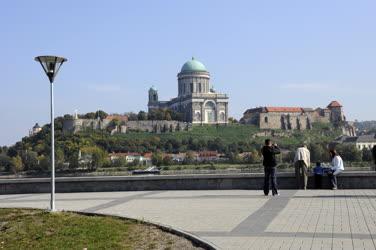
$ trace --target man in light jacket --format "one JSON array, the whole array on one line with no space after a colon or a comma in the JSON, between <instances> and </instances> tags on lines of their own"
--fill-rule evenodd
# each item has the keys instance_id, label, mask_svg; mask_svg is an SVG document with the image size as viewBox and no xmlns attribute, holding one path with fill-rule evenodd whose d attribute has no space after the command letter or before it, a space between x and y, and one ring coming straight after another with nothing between
<instances>
[{"instance_id":1,"label":"man in light jacket","mask_svg":"<svg viewBox=\"0 0 376 250\"><path fill-rule=\"evenodd\" d=\"M304 146L298 148L295 154L294 161L295 169L295 173L297 188L300 189L304 188L305 189L307 188L308 178L308 168L310 165L310 151L308 150L306 145L302 145ZM302 182L302 179L304 179L304 182Z\"/></svg>"}]
</instances>

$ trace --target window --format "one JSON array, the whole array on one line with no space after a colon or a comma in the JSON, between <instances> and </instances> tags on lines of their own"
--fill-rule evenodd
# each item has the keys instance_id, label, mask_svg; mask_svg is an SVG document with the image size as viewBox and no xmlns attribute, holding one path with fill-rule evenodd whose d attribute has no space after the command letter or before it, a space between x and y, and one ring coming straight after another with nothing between
<instances>
[{"instance_id":1,"label":"window","mask_svg":"<svg viewBox=\"0 0 376 250\"><path fill-rule=\"evenodd\" d=\"M264 117L264 122L267 123L268 123L268 117Z\"/></svg>"},{"instance_id":2,"label":"window","mask_svg":"<svg viewBox=\"0 0 376 250\"><path fill-rule=\"evenodd\" d=\"M199 91L197 91L201 93L202 91L202 86L200 82L199 85Z\"/></svg>"},{"instance_id":3,"label":"window","mask_svg":"<svg viewBox=\"0 0 376 250\"><path fill-rule=\"evenodd\" d=\"M220 114L220 121L225 121L225 114L226 113L222 112Z\"/></svg>"},{"instance_id":4,"label":"window","mask_svg":"<svg viewBox=\"0 0 376 250\"><path fill-rule=\"evenodd\" d=\"M190 92L193 93L193 83L190 83Z\"/></svg>"},{"instance_id":5,"label":"window","mask_svg":"<svg viewBox=\"0 0 376 250\"><path fill-rule=\"evenodd\" d=\"M204 107L205 111L205 118L206 122L207 122L211 123L216 121L216 115L215 117L216 108L215 104L212 102L210 101L206 103Z\"/></svg>"}]
</instances>

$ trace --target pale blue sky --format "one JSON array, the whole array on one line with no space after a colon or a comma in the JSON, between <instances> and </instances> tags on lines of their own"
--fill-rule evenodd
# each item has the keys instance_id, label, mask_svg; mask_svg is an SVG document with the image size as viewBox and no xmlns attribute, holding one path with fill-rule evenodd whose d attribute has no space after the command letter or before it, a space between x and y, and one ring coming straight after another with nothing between
<instances>
[{"instance_id":1,"label":"pale blue sky","mask_svg":"<svg viewBox=\"0 0 376 250\"><path fill-rule=\"evenodd\" d=\"M180 1L167 0L153 1L140 0L134 1L14 1L0 2L0 82L1 86L0 111L0 145L11 144L22 138L36 122L43 124L49 121L49 90L48 81L41 68L33 59L38 54L55 54L67 57L69 61L63 66L55 82L56 115L71 113L76 109L81 113L102 109L108 112L119 112L146 110L148 88L153 84L158 88L160 99L167 99L177 96L177 74L183 63L193 56L204 63L212 76L212 82L217 90L230 95L230 115L239 118L247 108L268 105L285 106L324 107L332 100L339 100L344 106L348 119L370 120L376 118L376 14L376 1L319 1L237 1L200 0Z\"/></svg>"}]
</instances>

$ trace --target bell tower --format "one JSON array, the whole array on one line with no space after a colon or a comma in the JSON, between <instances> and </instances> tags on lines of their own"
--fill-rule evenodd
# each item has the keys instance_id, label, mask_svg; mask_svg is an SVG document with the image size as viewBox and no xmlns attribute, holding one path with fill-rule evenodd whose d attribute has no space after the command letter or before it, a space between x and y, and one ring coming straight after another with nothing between
<instances>
[{"instance_id":1,"label":"bell tower","mask_svg":"<svg viewBox=\"0 0 376 250\"><path fill-rule=\"evenodd\" d=\"M155 109L158 108L158 93L157 89L153 86L149 89L148 93L149 97L148 106L149 112L151 109Z\"/></svg>"}]
</instances>

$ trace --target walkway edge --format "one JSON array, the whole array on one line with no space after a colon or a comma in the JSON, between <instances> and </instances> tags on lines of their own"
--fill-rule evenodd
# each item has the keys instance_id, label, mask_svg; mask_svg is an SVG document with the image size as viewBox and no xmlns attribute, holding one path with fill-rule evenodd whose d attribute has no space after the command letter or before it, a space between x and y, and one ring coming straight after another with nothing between
<instances>
[{"instance_id":1,"label":"walkway edge","mask_svg":"<svg viewBox=\"0 0 376 250\"><path fill-rule=\"evenodd\" d=\"M168 225L163 224L150 221L146 220L141 220L137 218L133 217L124 216L108 214L100 213L85 212L70 210L59 210L62 212L70 212L83 215L90 216L94 216L111 217L123 220L125 219L136 222L155 226L163 231L182 237L194 243L196 246L201 247L207 250L219 250L220 248L212 243L197 236L191 233L184 231L180 229L174 228Z\"/></svg>"}]
</instances>

